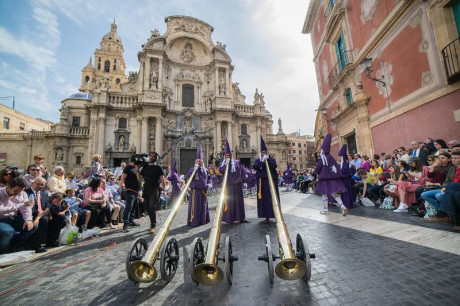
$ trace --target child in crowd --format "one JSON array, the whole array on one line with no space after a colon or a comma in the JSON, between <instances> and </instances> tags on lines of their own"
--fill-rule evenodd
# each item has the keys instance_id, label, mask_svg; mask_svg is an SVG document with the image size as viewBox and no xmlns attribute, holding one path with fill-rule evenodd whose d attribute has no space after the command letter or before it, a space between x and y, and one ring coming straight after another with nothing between
<instances>
[{"instance_id":1,"label":"child in crowd","mask_svg":"<svg viewBox=\"0 0 460 306\"><path fill-rule=\"evenodd\" d=\"M71 218L71 224L75 226L77 222L78 216L81 215L85 216L85 223L83 226L83 231L85 231L90 220L91 216L91 211L84 209L80 207L82 201L80 198L76 197L76 193L75 189L67 189L66 192L66 196L63 200L68 203L70 207L68 212L66 213L66 217L67 219Z\"/></svg>"},{"instance_id":2,"label":"child in crowd","mask_svg":"<svg viewBox=\"0 0 460 306\"><path fill-rule=\"evenodd\" d=\"M70 210L70 206L67 202L63 200L64 195L58 192L51 194L50 199L51 204L49 208L51 216L48 227L48 239L47 246L52 247L59 246L58 240L60 231L64 226L65 228L66 220L65 214Z\"/></svg>"}]
</instances>

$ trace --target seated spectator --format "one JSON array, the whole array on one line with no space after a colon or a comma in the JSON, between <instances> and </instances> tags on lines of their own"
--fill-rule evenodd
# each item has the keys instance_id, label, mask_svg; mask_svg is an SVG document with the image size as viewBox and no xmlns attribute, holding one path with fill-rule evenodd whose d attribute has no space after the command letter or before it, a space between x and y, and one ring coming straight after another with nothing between
<instances>
[{"instance_id":1,"label":"seated spectator","mask_svg":"<svg viewBox=\"0 0 460 306\"><path fill-rule=\"evenodd\" d=\"M91 216L90 220L88 224L88 230L96 226L97 226L98 222L100 206L104 204L105 206L104 194L104 190L100 187L101 183L101 179L99 177L96 177L88 183L88 187L84 189L82 208L86 209L91 211Z\"/></svg>"},{"instance_id":2,"label":"seated spectator","mask_svg":"<svg viewBox=\"0 0 460 306\"><path fill-rule=\"evenodd\" d=\"M48 195L43 189L46 184L46 180L41 176L33 180L31 187L25 190L25 191L29 197L32 195L34 202L32 209L32 217L34 224L38 226L38 228L34 234L30 237L31 243L31 247L38 253L46 252L48 250L45 248L47 241L48 230L49 216L50 211L49 208L49 204Z\"/></svg>"},{"instance_id":3,"label":"seated spectator","mask_svg":"<svg viewBox=\"0 0 460 306\"><path fill-rule=\"evenodd\" d=\"M125 202L126 201L122 200L121 193L121 189L116 180L116 179L115 175L110 175L106 184L106 189L110 190L111 194L112 192L113 199L116 205L120 207L119 213L120 219L123 214L125 207ZM117 221L114 225L118 225L118 219ZM121 218L120 221L122 221Z\"/></svg>"},{"instance_id":4,"label":"seated spectator","mask_svg":"<svg viewBox=\"0 0 460 306\"><path fill-rule=\"evenodd\" d=\"M159 204L160 208L162 209L166 209L168 207L169 203L170 197L167 192L166 190L165 190L160 193Z\"/></svg>"},{"instance_id":5,"label":"seated spectator","mask_svg":"<svg viewBox=\"0 0 460 306\"><path fill-rule=\"evenodd\" d=\"M101 179L101 187L104 191L106 202L106 206L104 207L101 206L101 210L104 216L105 216L105 221L103 216L101 219L100 224L102 223L108 229L114 229L114 224L118 224L117 219L118 221L118 217L120 210L120 206L117 205L114 201L113 196L111 192L107 187L106 189L106 183L105 179Z\"/></svg>"},{"instance_id":6,"label":"seated spectator","mask_svg":"<svg viewBox=\"0 0 460 306\"><path fill-rule=\"evenodd\" d=\"M380 182L382 183L371 186L368 190L369 195L369 199L373 201L379 206L382 202L384 195L384 188L390 183L389 181L392 177L392 170L394 174L393 163L394 162L390 159L385 161L386 166L385 170L382 170L382 173L378 175Z\"/></svg>"},{"instance_id":7,"label":"seated spectator","mask_svg":"<svg viewBox=\"0 0 460 306\"><path fill-rule=\"evenodd\" d=\"M406 181L397 181L397 187L395 193L399 198L400 202L398 208L393 211L396 212L407 212L409 207L413 203L415 203L415 192L416 188L421 186L426 183L422 180L422 165L419 158L413 157L409 157L409 171L405 172Z\"/></svg>"},{"instance_id":8,"label":"seated spectator","mask_svg":"<svg viewBox=\"0 0 460 306\"><path fill-rule=\"evenodd\" d=\"M383 173L383 169L382 168L376 159L372 160L370 170L368 172L369 174L374 176L379 177L379 175Z\"/></svg>"},{"instance_id":9,"label":"seated spectator","mask_svg":"<svg viewBox=\"0 0 460 306\"><path fill-rule=\"evenodd\" d=\"M71 218L71 224L75 226L77 225L77 220L79 216L83 216L85 217L85 221L83 226L82 227L83 231L85 231L91 218L91 211L86 209L82 208L82 201L80 198L76 197L75 189L67 189L66 192L66 196L64 199L70 206L69 213L66 217L70 216Z\"/></svg>"},{"instance_id":10,"label":"seated spectator","mask_svg":"<svg viewBox=\"0 0 460 306\"><path fill-rule=\"evenodd\" d=\"M422 142L421 141L421 146L419 154L419 156L418 156L422 163L422 165L427 166L428 164L428 157L432 154L429 146L426 144Z\"/></svg>"},{"instance_id":11,"label":"seated spectator","mask_svg":"<svg viewBox=\"0 0 460 306\"><path fill-rule=\"evenodd\" d=\"M450 151L453 151L451 150L455 147L453 146L459 145L459 142L456 140L451 140L449 141L448 141L447 145Z\"/></svg>"},{"instance_id":12,"label":"seated spectator","mask_svg":"<svg viewBox=\"0 0 460 306\"><path fill-rule=\"evenodd\" d=\"M58 241L61 229L66 226L66 214L69 210L70 206L67 202L63 200L65 194L58 192L56 192L50 195L50 203L49 208L51 219L50 217L48 228L48 232L47 247L57 247L60 245Z\"/></svg>"},{"instance_id":13,"label":"seated spectator","mask_svg":"<svg viewBox=\"0 0 460 306\"><path fill-rule=\"evenodd\" d=\"M40 168L34 164L27 166L27 174L23 176L27 183L27 188L30 188L32 184L32 181L39 177L42 177L42 174Z\"/></svg>"},{"instance_id":14,"label":"seated spectator","mask_svg":"<svg viewBox=\"0 0 460 306\"><path fill-rule=\"evenodd\" d=\"M366 173L369 173L371 166L369 159L370 158L366 155L363 155L364 162L362 162L361 166L358 168L356 169L364 169Z\"/></svg>"},{"instance_id":15,"label":"seated spectator","mask_svg":"<svg viewBox=\"0 0 460 306\"><path fill-rule=\"evenodd\" d=\"M75 191L79 189L79 187L73 171L69 171L66 178L65 183L66 181L66 189L74 189Z\"/></svg>"},{"instance_id":16,"label":"seated spectator","mask_svg":"<svg viewBox=\"0 0 460 306\"><path fill-rule=\"evenodd\" d=\"M59 193L64 194L67 188L66 185L66 181L64 177L64 168L61 166L56 166L53 170L53 174L48 180L47 188L50 193Z\"/></svg>"},{"instance_id":17,"label":"seated spectator","mask_svg":"<svg viewBox=\"0 0 460 306\"><path fill-rule=\"evenodd\" d=\"M33 223L32 218L32 209L33 201L29 201L27 195L24 190L28 183L22 178L18 177L10 180L6 187L0 187L0 255L12 251L16 251L20 249L33 233L37 230L38 226Z\"/></svg>"},{"instance_id":18,"label":"seated spectator","mask_svg":"<svg viewBox=\"0 0 460 306\"><path fill-rule=\"evenodd\" d=\"M353 166L356 171L361 167L362 162L361 157L358 153L354 154L354 158L351 162L350 160L350 169Z\"/></svg>"},{"instance_id":19,"label":"seated spectator","mask_svg":"<svg viewBox=\"0 0 460 306\"><path fill-rule=\"evenodd\" d=\"M447 151L449 148L446 143L443 139L438 139L434 141L434 146L436 150L434 154L436 156L437 156L442 152Z\"/></svg>"},{"instance_id":20,"label":"seated spectator","mask_svg":"<svg viewBox=\"0 0 460 306\"><path fill-rule=\"evenodd\" d=\"M429 191L422 193L422 198L426 201L433 205L437 210L436 215L430 218L424 218L424 221L432 223L443 222L450 222L451 218L450 217L460 210L460 203L457 198L456 202L451 198L447 199L447 201L443 201L446 196L447 192L446 187L451 193L457 192L457 196L458 194L460 179L460 152L452 152L452 162L454 166L450 168L446 176L446 179L444 183L443 188L439 190Z\"/></svg>"},{"instance_id":21,"label":"seated spectator","mask_svg":"<svg viewBox=\"0 0 460 306\"><path fill-rule=\"evenodd\" d=\"M16 171L15 171L8 167L6 167L0 171L0 187L5 187L7 186L9 181L10 181L14 178L18 177L21 175Z\"/></svg>"},{"instance_id":22,"label":"seated spectator","mask_svg":"<svg viewBox=\"0 0 460 306\"><path fill-rule=\"evenodd\" d=\"M399 147L398 150L398 160L402 160L406 162L407 163L408 163L409 157L409 155L408 155L406 150L405 147Z\"/></svg>"},{"instance_id":23,"label":"seated spectator","mask_svg":"<svg viewBox=\"0 0 460 306\"><path fill-rule=\"evenodd\" d=\"M365 170L361 168L357 172L363 183L355 184L355 191L357 195L361 198L368 197L368 188L377 184L378 184L378 178L372 175L368 174Z\"/></svg>"}]
</instances>

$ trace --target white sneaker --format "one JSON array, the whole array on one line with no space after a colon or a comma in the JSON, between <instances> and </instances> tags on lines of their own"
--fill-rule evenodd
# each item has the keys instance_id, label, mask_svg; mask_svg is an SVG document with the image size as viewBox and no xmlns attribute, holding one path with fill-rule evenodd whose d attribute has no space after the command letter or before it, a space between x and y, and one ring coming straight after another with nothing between
<instances>
[{"instance_id":1,"label":"white sneaker","mask_svg":"<svg viewBox=\"0 0 460 306\"><path fill-rule=\"evenodd\" d=\"M324 210L324 208L321 212L320 210L320 214L326 215L330 215L329 214L328 210Z\"/></svg>"},{"instance_id":2,"label":"white sneaker","mask_svg":"<svg viewBox=\"0 0 460 306\"><path fill-rule=\"evenodd\" d=\"M399 207L396 209L392 211L394 212L408 212L408 208L409 206L403 203L400 203Z\"/></svg>"}]
</instances>

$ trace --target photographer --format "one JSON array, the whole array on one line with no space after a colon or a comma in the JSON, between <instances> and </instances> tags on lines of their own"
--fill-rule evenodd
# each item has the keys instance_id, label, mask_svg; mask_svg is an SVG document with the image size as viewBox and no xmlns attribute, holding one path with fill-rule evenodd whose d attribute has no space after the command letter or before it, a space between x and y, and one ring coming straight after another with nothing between
<instances>
[{"instance_id":1,"label":"photographer","mask_svg":"<svg viewBox=\"0 0 460 306\"><path fill-rule=\"evenodd\" d=\"M140 184L138 178L138 174L136 162L137 160L136 155L133 155L130 159L129 165L125 167L121 176L120 184L120 188L124 186L125 187L125 191L124 195L125 199L125 208L123 212L123 221L124 223L123 228L123 232L129 232L128 228L131 224L131 226L139 226L135 223L131 213L137 201L140 188Z\"/></svg>"},{"instance_id":2,"label":"photographer","mask_svg":"<svg viewBox=\"0 0 460 306\"><path fill-rule=\"evenodd\" d=\"M146 208L149 215L150 221L150 233L154 233L156 225L156 208L158 203L159 195L160 179L161 181L161 189L165 190L166 182L162 168L159 166L154 164L158 157L158 153L151 151L149 155L149 159L148 164L143 166L139 173L140 165L136 165L137 170L137 176L140 181L143 176L144 182L143 195L145 203Z\"/></svg>"}]
</instances>

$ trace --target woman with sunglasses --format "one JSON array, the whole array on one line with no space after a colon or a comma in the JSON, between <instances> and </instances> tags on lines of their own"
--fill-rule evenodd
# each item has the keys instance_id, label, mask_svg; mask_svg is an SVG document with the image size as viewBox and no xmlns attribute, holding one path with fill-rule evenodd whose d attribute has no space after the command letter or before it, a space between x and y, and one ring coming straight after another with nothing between
<instances>
[{"instance_id":1,"label":"woman with sunglasses","mask_svg":"<svg viewBox=\"0 0 460 306\"><path fill-rule=\"evenodd\" d=\"M42 173L42 177L46 179L50 178L50 174L44 164L45 158L43 154L39 154L34 156L35 165L39 167Z\"/></svg>"},{"instance_id":2,"label":"woman with sunglasses","mask_svg":"<svg viewBox=\"0 0 460 306\"><path fill-rule=\"evenodd\" d=\"M13 170L12 169L7 167L7 168L2 169L0 172L0 187L6 187L6 186L11 179L15 178L20 176L18 172Z\"/></svg>"}]
</instances>

